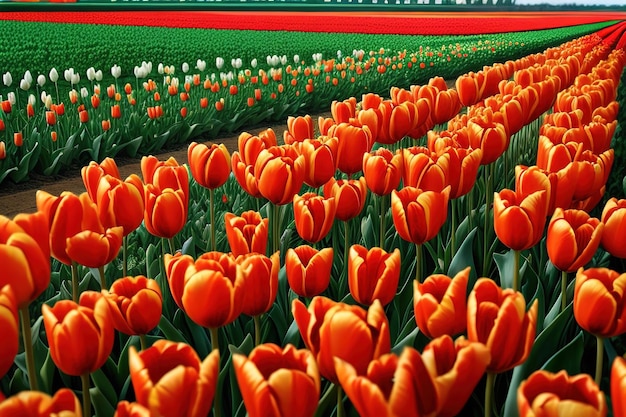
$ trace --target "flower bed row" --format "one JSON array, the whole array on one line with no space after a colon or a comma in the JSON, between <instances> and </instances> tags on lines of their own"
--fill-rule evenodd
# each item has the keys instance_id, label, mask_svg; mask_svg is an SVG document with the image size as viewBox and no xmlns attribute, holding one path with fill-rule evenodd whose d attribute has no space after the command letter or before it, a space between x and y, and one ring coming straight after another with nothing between
<instances>
[{"instance_id":1,"label":"flower bed row","mask_svg":"<svg viewBox=\"0 0 626 417\"><path fill-rule=\"evenodd\" d=\"M223 146L189 145L187 165L143 157L141 172L122 181L112 159L91 163L82 170L86 194L37 195L38 212L1 220L2 263L0 304L7 338L0 365L10 371L0 382L4 392L17 394L0 404L2 413L39 407L90 415L92 400L97 415L207 415L212 407L214 415L314 415L394 415L491 415L492 404L507 415L531 415L550 396L549 407L568 404L578 412L607 415L609 391L615 415L622 415L626 363L617 357L625 352L622 290L626 276L608 268L624 255L614 240L623 234L624 200L609 200L599 221L584 215L598 205L611 168L610 133L617 114L616 91L626 60L623 49L612 51L622 38L623 30L587 36L524 58L462 75L452 90L438 77L425 85L391 89L389 100L372 93L332 103L330 119L319 119L316 132L310 116L290 117L281 147L271 129L255 137L244 132L232 157ZM609 364L590 366L584 358L602 341ZM17 347L19 308L26 352L13 362ZM540 165L514 178L521 160ZM559 270L575 272L577 278L568 284ZM552 169L556 171L546 181L532 175ZM428 132L428 148L415 141ZM27 385L40 387L44 395L27 391ZM84 411L73 391L82 391ZM559 162L567 167L544 165L541 161ZM595 383L585 372L597 373ZM505 190L515 178L515 190Z\"/></svg>"}]
</instances>

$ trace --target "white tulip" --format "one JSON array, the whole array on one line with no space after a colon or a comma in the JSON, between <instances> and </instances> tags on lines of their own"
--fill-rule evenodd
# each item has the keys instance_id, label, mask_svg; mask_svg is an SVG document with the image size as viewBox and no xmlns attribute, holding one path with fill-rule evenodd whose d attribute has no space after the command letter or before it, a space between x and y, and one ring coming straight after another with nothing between
<instances>
[{"instance_id":1,"label":"white tulip","mask_svg":"<svg viewBox=\"0 0 626 417\"><path fill-rule=\"evenodd\" d=\"M64 78L67 82L71 82L72 76L74 72L73 68L69 68L71 69L66 69L64 72Z\"/></svg>"},{"instance_id":2,"label":"white tulip","mask_svg":"<svg viewBox=\"0 0 626 417\"><path fill-rule=\"evenodd\" d=\"M222 69L224 65L225 62L223 58L221 57L217 57L216 60L216 65L217 69Z\"/></svg>"},{"instance_id":3,"label":"white tulip","mask_svg":"<svg viewBox=\"0 0 626 417\"><path fill-rule=\"evenodd\" d=\"M45 103L46 99L48 95L46 91L44 90L42 90L41 93L40 98L43 103Z\"/></svg>"},{"instance_id":4,"label":"white tulip","mask_svg":"<svg viewBox=\"0 0 626 417\"><path fill-rule=\"evenodd\" d=\"M36 103L36 98L34 94L30 94L28 98L28 103L32 106L34 106Z\"/></svg>"},{"instance_id":5,"label":"white tulip","mask_svg":"<svg viewBox=\"0 0 626 417\"><path fill-rule=\"evenodd\" d=\"M89 92L86 87L82 87L80 91L80 94L83 99L89 96Z\"/></svg>"},{"instance_id":6,"label":"white tulip","mask_svg":"<svg viewBox=\"0 0 626 417\"><path fill-rule=\"evenodd\" d=\"M49 73L49 77L52 82L55 83L58 81L59 75L56 69L54 68L52 68Z\"/></svg>"},{"instance_id":7,"label":"white tulip","mask_svg":"<svg viewBox=\"0 0 626 417\"><path fill-rule=\"evenodd\" d=\"M186 76L185 74L185 84L189 83L190 84L194 83L193 82L193 75L191 75L187 74Z\"/></svg>"},{"instance_id":8,"label":"white tulip","mask_svg":"<svg viewBox=\"0 0 626 417\"><path fill-rule=\"evenodd\" d=\"M196 63L196 68L200 71L204 71L206 68L206 61L199 59L198 59Z\"/></svg>"},{"instance_id":9,"label":"white tulip","mask_svg":"<svg viewBox=\"0 0 626 417\"><path fill-rule=\"evenodd\" d=\"M152 72L152 70L153 66L151 61L148 62L142 61L142 68L144 68L146 75L146 76Z\"/></svg>"},{"instance_id":10,"label":"white tulip","mask_svg":"<svg viewBox=\"0 0 626 417\"><path fill-rule=\"evenodd\" d=\"M177 87L179 86L179 79L177 77L173 77L170 82L170 85Z\"/></svg>"},{"instance_id":11,"label":"white tulip","mask_svg":"<svg viewBox=\"0 0 626 417\"><path fill-rule=\"evenodd\" d=\"M288 56L284 55L280 57L280 61L282 65L286 65L287 63L287 57Z\"/></svg>"},{"instance_id":12,"label":"white tulip","mask_svg":"<svg viewBox=\"0 0 626 417\"><path fill-rule=\"evenodd\" d=\"M103 77L103 75L102 70L97 70L95 73L95 77L96 81L101 81Z\"/></svg>"},{"instance_id":13,"label":"white tulip","mask_svg":"<svg viewBox=\"0 0 626 417\"><path fill-rule=\"evenodd\" d=\"M189 70L189 64L186 62L185 61L182 65L182 69L183 73L187 73Z\"/></svg>"},{"instance_id":14,"label":"white tulip","mask_svg":"<svg viewBox=\"0 0 626 417\"><path fill-rule=\"evenodd\" d=\"M3 74L3 82L5 86L10 87L10 86L12 83L12 77L10 73L11 72L5 72L7 73Z\"/></svg>"},{"instance_id":15,"label":"white tulip","mask_svg":"<svg viewBox=\"0 0 626 417\"><path fill-rule=\"evenodd\" d=\"M34 83L33 82L33 78L30 71L28 69L25 73L23 78L30 84Z\"/></svg>"},{"instance_id":16,"label":"white tulip","mask_svg":"<svg viewBox=\"0 0 626 417\"><path fill-rule=\"evenodd\" d=\"M80 74L78 73L73 73L71 79L71 83L72 85L77 84L80 82Z\"/></svg>"},{"instance_id":17,"label":"white tulip","mask_svg":"<svg viewBox=\"0 0 626 417\"><path fill-rule=\"evenodd\" d=\"M22 79L20 82L20 88L25 91L29 90L31 85L30 84L26 79Z\"/></svg>"},{"instance_id":18,"label":"white tulip","mask_svg":"<svg viewBox=\"0 0 626 417\"><path fill-rule=\"evenodd\" d=\"M141 78L142 70L142 68L137 66L135 66L134 69L134 74L136 78Z\"/></svg>"},{"instance_id":19,"label":"white tulip","mask_svg":"<svg viewBox=\"0 0 626 417\"><path fill-rule=\"evenodd\" d=\"M43 87L45 85L46 81L46 77L42 74L40 74L37 78L37 82L40 87Z\"/></svg>"},{"instance_id":20,"label":"white tulip","mask_svg":"<svg viewBox=\"0 0 626 417\"><path fill-rule=\"evenodd\" d=\"M171 76L172 75L175 73L175 69L174 65L170 65L168 68L169 69L168 72Z\"/></svg>"},{"instance_id":21,"label":"white tulip","mask_svg":"<svg viewBox=\"0 0 626 417\"><path fill-rule=\"evenodd\" d=\"M118 78L121 76L121 67L116 64L114 64L112 68L111 66L111 73L113 77L117 79Z\"/></svg>"},{"instance_id":22,"label":"white tulip","mask_svg":"<svg viewBox=\"0 0 626 417\"><path fill-rule=\"evenodd\" d=\"M7 98L11 104L11 105L15 105L16 101L16 97L14 92L10 92L7 94Z\"/></svg>"},{"instance_id":23,"label":"white tulip","mask_svg":"<svg viewBox=\"0 0 626 417\"><path fill-rule=\"evenodd\" d=\"M165 67L164 67L163 63L159 63L157 69L158 73L162 75L165 71Z\"/></svg>"},{"instance_id":24,"label":"white tulip","mask_svg":"<svg viewBox=\"0 0 626 417\"><path fill-rule=\"evenodd\" d=\"M298 54L297 54L293 56L293 60L295 64L299 64L300 62L300 58Z\"/></svg>"},{"instance_id":25,"label":"white tulip","mask_svg":"<svg viewBox=\"0 0 626 417\"><path fill-rule=\"evenodd\" d=\"M253 60L252 58L251 64L252 68L256 68L258 64L257 60L255 57Z\"/></svg>"},{"instance_id":26,"label":"white tulip","mask_svg":"<svg viewBox=\"0 0 626 417\"><path fill-rule=\"evenodd\" d=\"M51 95L47 95L45 98L44 104L47 109L50 109L53 103L52 101L52 97Z\"/></svg>"}]
</instances>

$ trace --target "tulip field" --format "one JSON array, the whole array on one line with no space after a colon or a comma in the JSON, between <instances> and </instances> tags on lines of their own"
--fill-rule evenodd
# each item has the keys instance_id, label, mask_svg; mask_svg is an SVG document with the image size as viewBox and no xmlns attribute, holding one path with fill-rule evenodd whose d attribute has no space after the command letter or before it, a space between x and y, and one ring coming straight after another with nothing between
<instances>
[{"instance_id":1,"label":"tulip field","mask_svg":"<svg viewBox=\"0 0 626 417\"><path fill-rule=\"evenodd\" d=\"M38 11L28 7L9 7L0 17L0 184L27 184L32 174L54 176L80 166L84 193L36 191L36 212L0 218L0 416L194 417L323 416L626 416L626 149L623 128L626 99L626 14L619 12L530 12L450 13L358 11L241 11L80 9ZM116 157L140 160L139 171L122 178ZM187 160L154 156L184 146ZM219 140L229 133L239 137L232 150ZM284 132L269 126L286 122Z\"/></svg>"}]
</instances>

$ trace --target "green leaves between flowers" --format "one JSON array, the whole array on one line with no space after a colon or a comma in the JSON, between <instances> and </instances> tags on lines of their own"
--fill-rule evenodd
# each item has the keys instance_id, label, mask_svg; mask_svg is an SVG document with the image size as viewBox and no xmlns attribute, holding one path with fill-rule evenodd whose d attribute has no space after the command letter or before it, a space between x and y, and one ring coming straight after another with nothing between
<instances>
[{"instance_id":1,"label":"green leaves between flowers","mask_svg":"<svg viewBox=\"0 0 626 417\"><path fill-rule=\"evenodd\" d=\"M33 171L41 152L41 147L39 142L34 142L33 147L22 156L16 167L10 169L0 174L0 184L6 175L10 175L11 180L17 183L23 182L29 178L29 173Z\"/></svg>"}]
</instances>

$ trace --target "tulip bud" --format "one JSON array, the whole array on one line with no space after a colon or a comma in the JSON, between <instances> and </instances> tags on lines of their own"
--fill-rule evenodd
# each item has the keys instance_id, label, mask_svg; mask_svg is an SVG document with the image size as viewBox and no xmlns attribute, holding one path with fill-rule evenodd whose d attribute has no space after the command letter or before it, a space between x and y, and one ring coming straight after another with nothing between
<instances>
[{"instance_id":1,"label":"tulip bud","mask_svg":"<svg viewBox=\"0 0 626 417\"><path fill-rule=\"evenodd\" d=\"M54 68L52 68L49 73L49 77L52 82L55 83L58 81L59 75L56 69Z\"/></svg>"},{"instance_id":2,"label":"tulip bud","mask_svg":"<svg viewBox=\"0 0 626 417\"><path fill-rule=\"evenodd\" d=\"M12 83L12 77L10 73L11 72L5 72L7 73L3 74L3 83L6 85L4 86L10 87Z\"/></svg>"}]
</instances>

